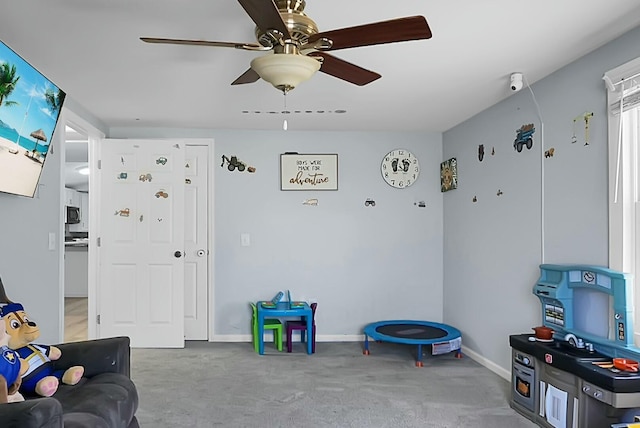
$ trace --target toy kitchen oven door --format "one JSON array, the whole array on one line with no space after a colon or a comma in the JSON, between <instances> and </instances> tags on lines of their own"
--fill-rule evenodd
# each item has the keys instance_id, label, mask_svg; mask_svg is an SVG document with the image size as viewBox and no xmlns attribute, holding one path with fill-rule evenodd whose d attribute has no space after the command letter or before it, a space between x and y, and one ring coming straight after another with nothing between
<instances>
[{"instance_id":1,"label":"toy kitchen oven door","mask_svg":"<svg viewBox=\"0 0 640 428\"><path fill-rule=\"evenodd\" d=\"M516 350L512 350L512 403L515 409L525 416L530 417L535 412L536 404L536 385L537 381L535 369L535 358Z\"/></svg>"}]
</instances>

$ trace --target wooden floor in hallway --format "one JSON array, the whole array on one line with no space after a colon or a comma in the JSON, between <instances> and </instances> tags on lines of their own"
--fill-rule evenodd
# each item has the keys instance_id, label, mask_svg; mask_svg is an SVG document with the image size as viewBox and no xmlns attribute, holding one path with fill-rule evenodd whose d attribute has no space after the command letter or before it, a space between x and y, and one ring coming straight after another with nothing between
<instances>
[{"instance_id":1,"label":"wooden floor in hallway","mask_svg":"<svg viewBox=\"0 0 640 428\"><path fill-rule=\"evenodd\" d=\"M88 336L88 298L65 298L65 319L64 342L73 342L87 340Z\"/></svg>"}]
</instances>

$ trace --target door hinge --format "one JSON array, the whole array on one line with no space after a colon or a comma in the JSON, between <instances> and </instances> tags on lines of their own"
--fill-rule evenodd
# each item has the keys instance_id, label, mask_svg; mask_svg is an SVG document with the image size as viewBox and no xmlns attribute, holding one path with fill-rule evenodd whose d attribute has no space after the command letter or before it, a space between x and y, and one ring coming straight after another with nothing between
<instances>
[{"instance_id":1,"label":"door hinge","mask_svg":"<svg viewBox=\"0 0 640 428\"><path fill-rule=\"evenodd\" d=\"M101 239L99 236L96 240L97 247L101 247Z\"/></svg>"},{"instance_id":2,"label":"door hinge","mask_svg":"<svg viewBox=\"0 0 640 428\"><path fill-rule=\"evenodd\" d=\"M98 326L100 323L100 315L97 315L96 319Z\"/></svg>"},{"instance_id":3,"label":"door hinge","mask_svg":"<svg viewBox=\"0 0 640 428\"><path fill-rule=\"evenodd\" d=\"M97 163L97 167L100 171L101 167L101 160L98 160Z\"/></svg>"}]
</instances>

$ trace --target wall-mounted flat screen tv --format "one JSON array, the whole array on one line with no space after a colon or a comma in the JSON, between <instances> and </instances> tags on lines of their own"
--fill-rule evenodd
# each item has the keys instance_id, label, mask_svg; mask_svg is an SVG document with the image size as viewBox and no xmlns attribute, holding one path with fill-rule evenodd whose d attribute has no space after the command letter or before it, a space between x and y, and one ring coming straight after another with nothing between
<instances>
[{"instance_id":1,"label":"wall-mounted flat screen tv","mask_svg":"<svg viewBox=\"0 0 640 428\"><path fill-rule=\"evenodd\" d=\"M48 154L52 138L66 94L0 40L0 192L30 197L34 196Z\"/></svg>"}]
</instances>

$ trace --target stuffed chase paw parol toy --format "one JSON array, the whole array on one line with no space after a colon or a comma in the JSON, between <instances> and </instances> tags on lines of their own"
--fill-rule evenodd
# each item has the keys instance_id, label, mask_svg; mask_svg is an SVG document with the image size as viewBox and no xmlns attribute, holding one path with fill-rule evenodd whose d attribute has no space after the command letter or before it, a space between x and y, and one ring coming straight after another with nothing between
<instances>
[{"instance_id":1,"label":"stuffed chase paw parol toy","mask_svg":"<svg viewBox=\"0 0 640 428\"><path fill-rule=\"evenodd\" d=\"M3 306L0 310L0 314L5 324L6 331L9 336L8 347L16 351L28 364L28 371L23 375L20 390L23 394L32 395L36 394L41 396L48 397L52 395L57 391L60 381L69 385L74 385L78 383L84 373L84 366L75 366L63 371L54 369L52 361L59 359L61 355L60 349L54 346L32 344L40 335L40 331L35 322L30 321L21 303L10 303Z\"/></svg>"}]
</instances>

